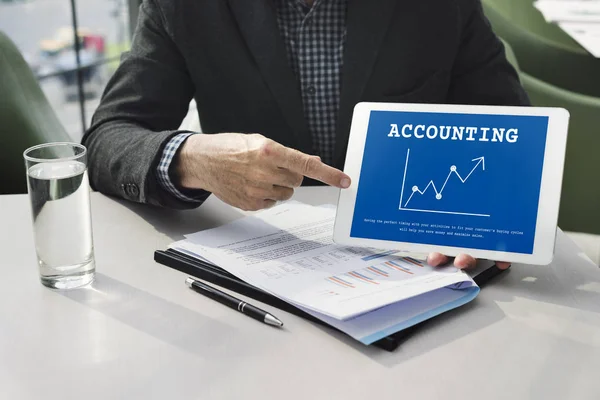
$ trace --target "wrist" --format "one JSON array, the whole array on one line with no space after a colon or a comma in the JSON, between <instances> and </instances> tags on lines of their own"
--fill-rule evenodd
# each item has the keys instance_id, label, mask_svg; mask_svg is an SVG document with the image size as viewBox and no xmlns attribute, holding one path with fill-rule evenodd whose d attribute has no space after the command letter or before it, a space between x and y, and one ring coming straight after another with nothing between
<instances>
[{"instance_id":1,"label":"wrist","mask_svg":"<svg viewBox=\"0 0 600 400\"><path fill-rule=\"evenodd\" d=\"M199 151L202 147L201 143L206 135L202 134L192 134L180 146L174 158L169 171L173 182L179 187L188 190L201 189L208 190L203 179L205 176L203 163L202 162L203 158Z\"/></svg>"}]
</instances>

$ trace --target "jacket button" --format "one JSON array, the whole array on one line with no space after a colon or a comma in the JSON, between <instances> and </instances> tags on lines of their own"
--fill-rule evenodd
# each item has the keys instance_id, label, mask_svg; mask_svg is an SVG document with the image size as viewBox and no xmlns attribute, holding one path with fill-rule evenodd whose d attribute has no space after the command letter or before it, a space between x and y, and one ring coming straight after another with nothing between
<instances>
[{"instance_id":1,"label":"jacket button","mask_svg":"<svg viewBox=\"0 0 600 400\"><path fill-rule=\"evenodd\" d=\"M137 185L135 184L131 184L130 187L130 195L133 197L137 198L139 195L139 189Z\"/></svg>"}]
</instances>

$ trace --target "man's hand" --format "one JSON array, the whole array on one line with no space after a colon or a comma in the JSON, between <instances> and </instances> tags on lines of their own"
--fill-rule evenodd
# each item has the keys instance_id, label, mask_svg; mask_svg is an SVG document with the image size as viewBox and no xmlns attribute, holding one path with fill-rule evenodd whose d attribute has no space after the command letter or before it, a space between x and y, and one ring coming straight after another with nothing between
<instances>
[{"instance_id":1,"label":"man's hand","mask_svg":"<svg viewBox=\"0 0 600 400\"><path fill-rule=\"evenodd\" d=\"M468 255L464 254L461 254L454 258L454 266L460 269L467 269L474 268L476 264L476 259ZM428 264L435 267L447 264L451 260L446 256L439 253L431 253L427 259ZM500 269L508 269L511 264L507 262L498 262L497 260L496 265Z\"/></svg>"},{"instance_id":2,"label":"man's hand","mask_svg":"<svg viewBox=\"0 0 600 400\"><path fill-rule=\"evenodd\" d=\"M256 134L223 133L214 135L198 134L190 136L183 145L174 163L175 170L180 186L190 189L203 189L211 192L221 200L235 207L248 211L252 211L270 207L278 200L286 200L292 197L295 188L300 186L305 176L339 188L346 188L350 186L350 178L342 172L321 162L320 157L308 155L294 149L288 148L261 135Z\"/></svg>"}]
</instances>

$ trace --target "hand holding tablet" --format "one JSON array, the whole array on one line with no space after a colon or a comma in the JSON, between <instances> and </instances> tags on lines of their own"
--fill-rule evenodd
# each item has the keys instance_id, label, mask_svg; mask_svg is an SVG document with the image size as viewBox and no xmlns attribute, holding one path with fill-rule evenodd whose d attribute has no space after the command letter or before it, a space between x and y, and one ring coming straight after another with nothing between
<instances>
[{"instance_id":1,"label":"hand holding tablet","mask_svg":"<svg viewBox=\"0 0 600 400\"><path fill-rule=\"evenodd\" d=\"M470 256L505 261L500 267L516 262L532 264L549 264L553 256L569 116L565 109L524 107L372 103L360 103L355 108L344 171L352 180L351 186L340 194L333 239L340 244L432 253L428 261L434 265L448 260L438 253L459 257L454 261L460 267L473 261Z\"/></svg>"},{"instance_id":2,"label":"hand holding tablet","mask_svg":"<svg viewBox=\"0 0 600 400\"><path fill-rule=\"evenodd\" d=\"M477 267L477 260L473 257L467 254L459 254L454 260L453 265L460 269L471 269ZM432 266L436 267L445 265L449 263L449 257L444 255L440 253L435 252L430 254L427 258L427 263ZM495 264L499 269L504 270L508 269L512 264L509 262L495 261Z\"/></svg>"}]
</instances>

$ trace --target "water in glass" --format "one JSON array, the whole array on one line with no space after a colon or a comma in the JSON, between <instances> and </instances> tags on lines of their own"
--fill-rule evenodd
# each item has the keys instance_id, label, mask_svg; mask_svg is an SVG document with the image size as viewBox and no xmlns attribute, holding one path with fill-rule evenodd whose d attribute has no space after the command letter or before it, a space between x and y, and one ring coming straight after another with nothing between
<instances>
[{"instance_id":1,"label":"water in glass","mask_svg":"<svg viewBox=\"0 0 600 400\"><path fill-rule=\"evenodd\" d=\"M86 164L75 160L41 163L34 165L28 169L28 183L33 215L34 236L42 283L47 286L64 289L80 286L93 281L95 268L94 263L90 208L90 192Z\"/></svg>"}]
</instances>

